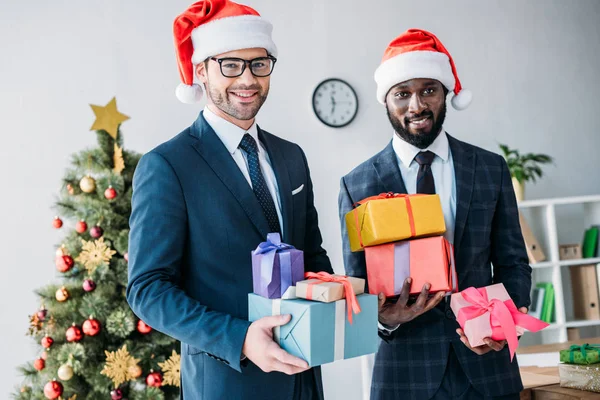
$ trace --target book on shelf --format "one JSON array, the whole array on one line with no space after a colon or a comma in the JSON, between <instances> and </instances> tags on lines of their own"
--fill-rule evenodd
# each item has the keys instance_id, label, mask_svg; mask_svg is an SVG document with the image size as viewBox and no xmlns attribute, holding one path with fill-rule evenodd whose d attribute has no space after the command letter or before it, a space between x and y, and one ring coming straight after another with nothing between
<instances>
[{"instance_id":1,"label":"book on shelf","mask_svg":"<svg viewBox=\"0 0 600 400\"><path fill-rule=\"evenodd\" d=\"M541 282L536 284L536 288L544 289L542 308L540 314L540 319L545 322L550 323L554 322L554 289L552 283Z\"/></svg>"},{"instance_id":2,"label":"book on shelf","mask_svg":"<svg viewBox=\"0 0 600 400\"><path fill-rule=\"evenodd\" d=\"M598 226L593 226L586 230L584 234L584 238L582 246L582 254L584 258L591 258L596 257L597 253L598 244L599 236L599 230Z\"/></svg>"},{"instance_id":3,"label":"book on shelf","mask_svg":"<svg viewBox=\"0 0 600 400\"><path fill-rule=\"evenodd\" d=\"M579 320L596 320L600 319L600 300L598 276L597 272L598 264L590 264L592 265L571 266L570 270L572 290L574 317Z\"/></svg>"},{"instance_id":4,"label":"book on shelf","mask_svg":"<svg viewBox=\"0 0 600 400\"><path fill-rule=\"evenodd\" d=\"M544 301L545 289L540 287L533 288L531 299L531 303L529 311L529 315L530 315L536 318L541 319L542 312L543 306Z\"/></svg>"},{"instance_id":5,"label":"book on shelf","mask_svg":"<svg viewBox=\"0 0 600 400\"><path fill-rule=\"evenodd\" d=\"M519 219L523 237L525 243L526 249L530 264L534 264L545 260L546 258L544 253L537 239L534 235L529 225L521 213L519 213Z\"/></svg>"}]
</instances>

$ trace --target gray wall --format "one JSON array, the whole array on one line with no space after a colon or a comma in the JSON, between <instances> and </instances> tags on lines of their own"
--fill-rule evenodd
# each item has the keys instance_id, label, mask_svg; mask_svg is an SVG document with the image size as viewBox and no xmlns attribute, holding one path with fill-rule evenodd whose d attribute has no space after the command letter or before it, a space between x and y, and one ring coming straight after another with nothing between
<instances>
[{"instance_id":1,"label":"gray wall","mask_svg":"<svg viewBox=\"0 0 600 400\"><path fill-rule=\"evenodd\" d=\"M546 152L556 157L556 166L548 168L544 180L528 189L528 198L591 194L600 192L600 175L594 172L600 141L597 132L600 121L597 72L600 68L599 0L543 0L431 1L420 3L398 0L359 1L355 0L303 1L251 0L251 4L275 24L274 37L281 50L269 98L258 118L262 127L304 147L311 166L324 241L337 271L343 271L337 209L338 178L389 142L392 133L382 107L375 101L375 86L372 77L388 42L406 28L419 27L436 32L454 57L463 85L474 92L474 100L468 111L449 111L446 129L459 138L495 151L499 141L526 151ZM60 233L50 227L54 214L50 207L71 153L95 144L95 135L88 131L95 117L87 103L105 104L116 94L120 110L133 118L123 125L126 147L144 153L192 123L200 107L179 104L173 93L178 80L171 35L172 19L188 5L188 0L146 1L142 17L140 3L114 0L46 1L0 1L0 117L3 140L0 159L3 175L1 235L4 277L0 282L0 326L3 361L0 365L0 381L3 392L20 382L14 366L37 356L33 343L25 335L29 316L38 306L32 290L55 279L53 244L60 242ZM338 130L325 127L313 116L310 105L311 92L321 79L338 76L354 85L360 100L359 115L351 126ZM330 399L359 399L362 389L359 359L324 367L326 393Z\"/></svg>"}]
</instances>

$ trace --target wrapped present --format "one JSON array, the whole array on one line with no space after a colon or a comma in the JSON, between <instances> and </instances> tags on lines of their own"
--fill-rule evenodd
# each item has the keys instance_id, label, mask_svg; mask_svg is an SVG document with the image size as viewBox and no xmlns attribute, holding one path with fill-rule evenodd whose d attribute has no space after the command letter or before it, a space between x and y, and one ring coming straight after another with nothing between
<instances>
[{"instance_id":1,"label":"wrapped present","mask_svg":"<svg viewBox=\"0 0 600 400\"><path fill-rule=\"evenodd\" d=\"M387 193L367 198L359 202L357 207L345 215L345 220L352 252L360 251L365 247L394 242L410 238L439 235L444 233L446 229L439 195L432 195L418 194L412 195Z\"/></svg>"},{"instance_id":2,"label":"wrapped present","mask_svg":"<svg viewBox=\"0 0 600 400\"><path fill-rule=\"evenodd\" d=\"M571 388L586 391L600 393L600 367L592 365L582 365L566 364L560 363L559 367L560 387Z\"/></svg>"},{"instance_id":3,"label":"wrapped present","mask_svg":"<svg viewBox=\"0 0 600 400\"><path fill-rule=\"evenodd\" d=\"M452 245L442 236L428 238L416 239L364 248L365 252L369 293L374 294L383 293L388 297L400 294L405 279L410 276L412 280L410 294L417 294L421 292L423 285L428 282L431 286L430 292L456 292L458 286Z\"/></svg>"},{"instance_id":4,"label":"wrapped present","mask_svg":"<svg viewBox=\"0 0 600 400\"><path fill-rule=\"evenodd\" d=\"M310 279L296 282L296 296L304 299L323 302L331 302L343 299L345 298L345 293L351 288L356 295L364 293L365 283L364 279L339 275L333 275L323 272L316 273L310 272L306 272L305 277Z\"/></svg>"},{"instance_id":5,"label":"wrapped present","mask_svg":"<svg viewBox=\"0 0 600 400\"><path fill-rule=\"evenodd\" d=\"M560 351L560 362L572 364L581 364L583 365L600 363L600 344L584 344L582 345L573 345L568 349Z\"/></svg>"},{"instance_id":6,"label":"wrapped present","mask_svg":"<svg viewBox=\"0 0 600 400\"><path fill-rule=\"evenodd\" d=\"M294 286L300 280L304 279L304 261L303 252L288 244L282 243L279 233L270 233L267 237L267 241L260 244L252 253L253 291L258 295L271 299L280 298L290 286Z\"/></svg>"},{"instance_id":7,"label":"wrapped present","mask_svg":"<svg viewBox=\"0 0 600 400\"><path fill-rule=\"evenodd\" d=\"M274 339L285 351L306 361L312 367L339 360L375 353L379 347L378 326L378 302L376 296L365 294L355 296L346 294L346 299L328 303L319 302L302 299L268 299L249 293L249 320L254 321L266 316L291 314L291 320L288 324L274 328Z\"/></svg>"},{"instance_id":8,"label":"wrapped present","mask_svg":"<svg viewBox=\"0 0 600 400\"><path fill-rule=\"evenodd\" d=\"M472 347L480 346L485 344L484 339L489 338L496 341L506 340L509 348L511 361L518 346L518 341L517 337L523 334L525 330L535 332L542 330L549 324L519 311L507 292L503 284L500 283L481 288L468 288L458 293L452 294L450 306Z\"/></svg>"}]
</instances>

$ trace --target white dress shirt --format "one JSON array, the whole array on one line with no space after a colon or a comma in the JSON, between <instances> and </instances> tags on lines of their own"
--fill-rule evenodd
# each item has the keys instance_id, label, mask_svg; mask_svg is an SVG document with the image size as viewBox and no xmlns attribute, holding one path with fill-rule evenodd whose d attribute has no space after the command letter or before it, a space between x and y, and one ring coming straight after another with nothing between
<instances>
[{"instance_id":1,"label":"white dress shirt","mask_svg":"<svg viewBox=\"0 0 600 400\"><path fill-rule=\"evenodd\" d=\"M258 144L258 155L260 167L269 191L274 201L282 233L284 230L284 221L282 217L280 197L276 177L269 157L266 149L260 141L258 137L258 129L255 121L247 131L224 119L218 116L205 106L203 114L205 119L225 146L242 172L251 188L252 184L249 172L247 158L245 152L240 149L239 146L243 137L246 133L250 134Z\"/></svg>"},{"instance_id":2,"label":"white dress shirt","mask_svg":"<svg viewBox=\"0 0 600 400\"><path fill-rule=\"evenodd\" d=\"M416 184L419 165L414 159L417 154L422 151L429 151L434 152L435 156L431 166L436 192L440 197L446 228L446 232L444 236L450 243L454 244L454 235L456 211L456 184L454 166L452 156L449 145L447 134L443 130L428 148L422 150L401 139L398 135L394 133L392 144L395 153L397 157L400 171L408 194L416 194Z\"/></svg>"}]
</instances>

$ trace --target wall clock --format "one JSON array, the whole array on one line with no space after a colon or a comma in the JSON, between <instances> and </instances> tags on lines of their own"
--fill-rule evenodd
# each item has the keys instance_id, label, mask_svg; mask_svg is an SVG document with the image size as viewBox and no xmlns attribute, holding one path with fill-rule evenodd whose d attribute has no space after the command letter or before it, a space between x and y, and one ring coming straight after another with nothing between
<instances>
[{"instance_id":1,"label":"wall clock","mask_svg":"<svg viewBox=\"0 0 600 400\"><path fill-rule=\"evenodd\" d=\"M346 82L337 78L331 78L323 81L314 89L312 100L312 105L314 113L321 122L328 126L336 128L344 127L353 121L358 111L358 100L355 90Z\"/></svg>"}]
</instances>

